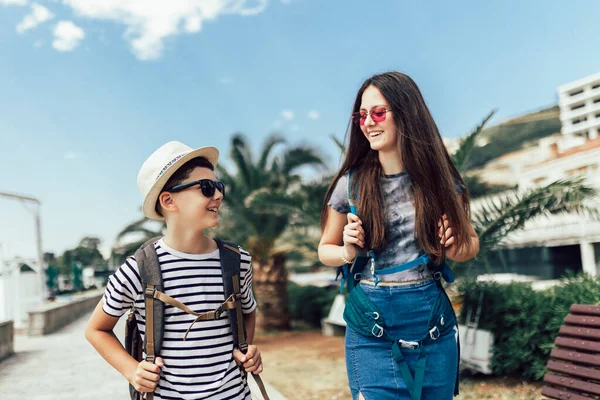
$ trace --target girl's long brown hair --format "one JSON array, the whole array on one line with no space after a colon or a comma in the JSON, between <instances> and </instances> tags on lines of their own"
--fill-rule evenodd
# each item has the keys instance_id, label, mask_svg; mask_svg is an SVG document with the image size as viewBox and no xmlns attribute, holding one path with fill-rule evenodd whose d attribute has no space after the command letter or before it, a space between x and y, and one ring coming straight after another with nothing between
<instances>
[{"instance_id":1,"label":"girl's long brown hair","mask_svg":"<svg viewBox=\"0 0 600 400\"><path fill-rule=\"evenodd\" d=\"M363 93L370 85L378 88L389 104L397 130L398 144L404 169L411 178L411 188L415 209L415 235L421 248L426 252L433 255L439 260L442 248L438 234L438 222L445 213L451 224L456 245L469 249L471 245L469 237L470 213L470 196L466 187L459 196L457 192L455 182L464 183L453 163L444 145L438 129L419 89L414 81L407 75L397 72L388 72L371 77L364 82L357 94L352 112L359 111ZM365 247L378 251L386 246L386 224L384 201L379 179L382 174L382 168L378 158L378 152L371 149L368 141L358 125L350 123L346 136L350 135L345 159L327 192L321 215L321 228L324 229L329 210L327 204L338 181L344 175L353 169L352 184L352 191L357 194L357 210L362 221L365 232Z\"/></svg>"}]
</instances>

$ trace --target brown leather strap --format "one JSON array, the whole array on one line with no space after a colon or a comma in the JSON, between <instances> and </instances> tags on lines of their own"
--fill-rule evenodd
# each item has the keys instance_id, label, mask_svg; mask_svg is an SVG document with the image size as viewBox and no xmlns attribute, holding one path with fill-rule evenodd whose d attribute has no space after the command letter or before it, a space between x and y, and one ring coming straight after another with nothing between
<instances>
[{"instance_id":1,"label":"brown leather strap","mask_svg":"<svg viewBox=\"0 0 600 400\"><path fill-rule=\"evenodd\" d=\"M186 340L191 329L195 323L201 320L217 320L226 309L231 309L236 308L235 296L233 294L215 310L204 313L199 313L192 310L189 307L175 299L159 291L154 291L153 297L165 303L175 307L189 314L196 316L195 320L191 324L184 335L183 340Z\"/></svg>"},{"instance_id":2,"label":"brown leather strap","mask_svg":"<svg viewBox=\"0 0 600 400\"><path fill-rule=\"evenodd\" d=\"M154 348L154 309L153 304L154 298L152 294L155 290L153 285L147 285L145 299L145 313L146 311L145 322L146 348L145 347L146 355L146 361L149 362L154 363L155 359ZM146 393L146 400L153 400L153 392L148 392L150 393Z\"/></svg>"},{"instance_id":3,"label":"brown leather strap","mask_svg":"<svg viewBox=\"0 0 600 400\"><path fill-rule=\"evenodd\" d=\"M243 315L242 310L240 286L239 277L237 274L232 277L235 299L237 324L238 330L237 334L238 336L238 343L240 343L240 350L245 354L248 349L248 344L245 339ZM258 374L252 374L253 377L256 383L260 390L264 400L270 400L266 391L266 389L262 380Z\"/></svg>"},{"instance_id":4,"label":"brown leather strap","mask_svg":"<svg viewBox=\"0 0 600 400\"><path fill-rule=\"evenodd\" d=\"M237 274L232 277L234 293L231 295L236 297L235 298L237 324L237 328L238 342L240 346L240 350L245 354L247 350L248 345L245 338L244 325L242 310L241 297L239 277Z\"/></svg>"},{"instance_id":5,"label":"brown leather strap","mask_svg":"<svg viewBox=\"0 0 600 400\"><path fill-rule=\"evenodd\" d=\"M258 374L254 374L252 375L256 383L259 388L264 399L265 400L270 400L266 391L266 389L262 380Z\"/></svg>"}]
</instances>

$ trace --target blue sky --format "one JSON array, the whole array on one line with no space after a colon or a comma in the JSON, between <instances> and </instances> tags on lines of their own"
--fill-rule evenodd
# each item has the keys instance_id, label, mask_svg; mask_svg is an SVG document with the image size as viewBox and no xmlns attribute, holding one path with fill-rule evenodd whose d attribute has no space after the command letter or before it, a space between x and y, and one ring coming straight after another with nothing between
<instances>
[{"instance_id":1,"label":"blue sky","mask_svg":"<svg viewBox=\"0 0 600 400\"><path fill-rule=\"evenodd\" d=\"M434 1L420 2L396 0L371 2L348 0L192 0L186 1L66 0L58 1L0 0L0 191L28 194L42 200L43 249L59 254L76 245L84 235L100 236L106 249L113 244L117 231L140 215L141 196L136 187L137 172L146 157L161 144L175 139L195 147L215 145L226 161L231 133L242 131L256 148L268 134L279 130L292 144L305 143L316 145L337 166L338 154L328 135L343 136L356 90L367 76L387 70L399 70L413 77L422 91L444 137L457 137L469 132L493 107L499 110L494 122L557 103L557 86L600 71L599 2L595 0L561 1ZM33 219L21 204L0 198L0 257L35 256Z\"/></svg>"}]
</instances>

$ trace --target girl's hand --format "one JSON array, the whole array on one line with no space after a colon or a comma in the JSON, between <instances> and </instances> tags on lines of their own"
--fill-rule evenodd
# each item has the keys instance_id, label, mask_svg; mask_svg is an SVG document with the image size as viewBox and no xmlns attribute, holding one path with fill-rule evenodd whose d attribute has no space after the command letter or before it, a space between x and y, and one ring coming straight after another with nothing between
<instances>
[{"instance_id":1,"label":"girl's hand","mask_svg":"<svg viewBox=\"0 0 600 400\"><path fill-rule=\"evenodd\" d=\"M350 261L352 261L356 256L356 246L364 248L365 233L362 227L362 222L357 215L348 212L347 217L348 222L343 231L343 239L344 247L342 253L343 257Z\"/></svg>"},{"instance_id":2,"label":"girl's hand","mask_svg":"<svg viewBox=\"0 0 600 400\"><path fill-rule=\"evenodd\" d=\"M438 223L439 230L438 235L440 239L440 243L443 244L446 249L446 256L451 259L456 253L457 246L453 245L455 243L455 239L453 235L453 230L447 218L447 214L444 214L441 219Z\"/></svg>"}]
</instances>

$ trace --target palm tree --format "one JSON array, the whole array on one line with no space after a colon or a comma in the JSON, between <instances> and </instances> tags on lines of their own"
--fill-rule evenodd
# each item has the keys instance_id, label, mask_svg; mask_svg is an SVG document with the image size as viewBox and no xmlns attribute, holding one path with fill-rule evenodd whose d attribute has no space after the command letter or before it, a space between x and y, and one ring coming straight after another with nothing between
<instances>
[{"instance_id":1,"label":"palm tree","mask_svg":"<svg viewBox=\"0 0 600 400\"><path fill-rule=\"evenodd\" d=\"M252 254L253 280L258 304L261 311L258 315L257 324L261 329L289 329L289 318L287 294L287 277L285 263L290 252L298 249L297 243L290 239L295 230L306 229L309 225L307 215L313 216L312 211L308 213L306 207L312 207L314 200L310 194L311 186L303 184L299 169L309 167L317 170L325 166L323 158L316 150L306 146L287 146L284 139L277 135L271 135L264 142L258 158L255 158L249 144L244 136L237 134L232 137L230 155L235 167L235 174L221 165L217 167L217 173L226 184L227 192L224 201L224 216L222 225L216 230L218 235L236 242ZM283 151L275 155L275 149L285 145ZM322 203L322 197L318 199Z\"/></svg>"}]
</instances>

